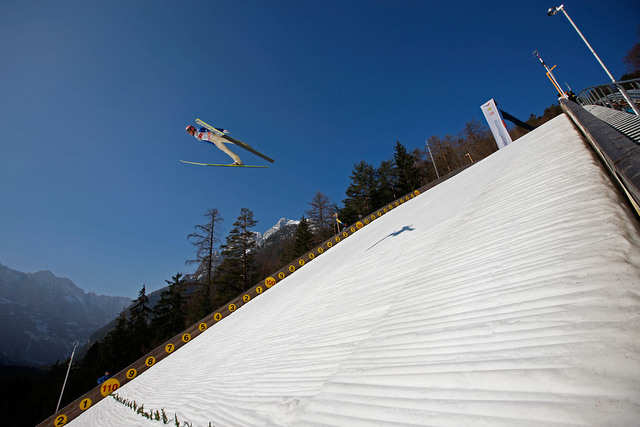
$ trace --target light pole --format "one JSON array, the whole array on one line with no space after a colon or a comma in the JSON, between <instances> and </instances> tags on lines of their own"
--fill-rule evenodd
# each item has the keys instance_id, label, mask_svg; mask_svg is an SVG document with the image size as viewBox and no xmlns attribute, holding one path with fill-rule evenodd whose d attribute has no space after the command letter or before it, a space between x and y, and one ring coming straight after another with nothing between
<instances>
[{"instance_id":1,"label":"light pole","mask_svg":"<svg viewBox=\"0 0 640 427\"><path fill-rule=\"evenodd\" d=\"M591 52L595 57L607 74L611 80L618 88L636 115L640 116L640 112L636 106L622 86L617 83L615 79L611 74L594 50L583 35L565 10L563 5L559 5L561 6L549 8L547 12L548 16L553 16L561 10L565 16L580 36Z\"/></svg>"},{"instance_id":2,"label":"light pole","mask_svg":"<svg viewBox=\"0 0 640 427\"><path fill-rule=\"evenodd\" d=\"M437 178L440 178L437 169L435 162L430 149L428 142L428 140L425 141L428 150L437 175Z\"/></svg>"},{"instance_id":3,"label":"light pole","mask_svg":"<svg viewBox=\"0 0 640 427\"><path fill-rule=\"evenodd\" d=\"M538 51L536 49L533 53L534 57L535 56L539 59L543 66L547 71L546 75L547 75L556 89L560 97L565 98L563 99L568 99L568 97L565 92L561 89L560 85L555 77L552 72L552 69L556 67L557 66L555 66L550 69L549 68L542 59Z\"/></svg>"},{"instance_id":4,"label":"light pole","mask_svg":"<svg viewBox=\"0 0 640 427\"><path fill-rule=\"evenodd\" d=\"M59 412L58 411L62 398L66 384L69 373L73 359L75 353L76 347L79 345L78 341L74 341L73 344L73 349L72 353L70 357L69 365L67 371L62 388L62 389L57 406L55 412Z\"/></svg>"}]
</instances>

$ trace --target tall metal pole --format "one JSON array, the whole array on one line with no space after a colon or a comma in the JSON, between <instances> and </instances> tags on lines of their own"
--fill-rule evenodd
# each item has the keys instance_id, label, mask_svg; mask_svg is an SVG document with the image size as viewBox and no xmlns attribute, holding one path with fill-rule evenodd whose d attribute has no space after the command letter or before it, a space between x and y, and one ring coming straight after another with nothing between
<instances>
[{"instance_id":1,"label":"tall metal pole","mask_svg":"<svg viewBox=\"0 0 640 427\"><path fill-rule=\"evenodd\" d=\"M73 350L70 359L69 364L65 378L59 400L55 412L58 412L61 401L66 384L69 373L72 363L76 348L78 344L78 341L74 341L73 344Z\"/></svg>"},{"instance_id":2,"label":"tall metal pole","mask_svg":"<svg viewBox=\"0 0 640 427\"><path fill-rule=\"evenodd\" d=\"M562 11L565 16L569 21L573 27L580 36L591 52L605 71L611 80L618 88L623 95L623 96L636 115L640 116L640 111L633 101L631 99L624 88L620 85L617 82L591 46L573 21L565 10L563 5L554 8L550 8L547 12L549 16L555 15L558 11Z\"/></svg>"},{"instance_id":3,"label":"tall metal pole","mask_svg":"<svg viewBox=\"0 0 640 427\"><path fill-rule=\"evenodd\" d=\"M429 146L428 144L428 140L425 140L426 145L433 163L435 171L436 171L437 177L438 178L440 177L433 157Z\"/></svg>"},{"instance_id":4,"label":"tall metal pole","mask_svg":"<svg viewBox=\"0 0 640 427\"><path fill-rule=\"evenodd\" d=\"M546 75L547 75L558 92L559 96L565 99L569 99L568 98L566 94L561 88L559 83L555 77L552 72L552 69L556 67L554 66L553 68L549 69L549 68L543 60L537 50L533 51L533 55L537 57L540 61L543 66L547 71Z\"/></svg>"}]
</instances>

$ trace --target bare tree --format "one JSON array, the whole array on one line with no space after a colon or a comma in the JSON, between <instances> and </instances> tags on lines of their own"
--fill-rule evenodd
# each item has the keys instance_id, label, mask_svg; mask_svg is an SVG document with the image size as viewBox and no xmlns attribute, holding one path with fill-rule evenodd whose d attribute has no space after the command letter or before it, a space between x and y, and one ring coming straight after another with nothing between
<instances>
[{"instance_id":1,"label":"bare tree","mask_svg":"<svg viewBox=\"0 0 640 427\"><path fill-rule=\"evenodd\" d=\"M473 120L466 123L464 128L460 135L460 139L463 140L462 147L464 152L469 153L474 162L486 157L495 151L495 144L490 136L490 132L486 125L477 120ZM463 157L466 153L462 153Z\"/></svg>"},{"instance_id":2,"label":"bare tree","mask_svg":"<svg viewBox=\"0 0 640 427\"><path fill-rule=\"evenodd\" d=\"M625 63L630 74L634 75L640 72L640 43L636 43L629 51L623 59L624 63ZM637 78L630 75L627 75L627 77L621 79L623 80L633 78ZM640 37L640 25L638 28L638 34Z\"/></svg>"},{"instance_id":3,"label":"bare tree","mask_svg":"<svg viewBox=\"0 0 640 427\"><path fill-rule=\"evenodd\" d=\"M325 240L333 234L334 212L332 205L328 196L323 193L318 191L309 203L310 207L305 213L308 218L315 237L315 242L320 242Z\"/></svg>"},{"instance_id":4,"label":"bare tree","mask_svg":"<svg viewBox=\"0 0 640 427\"><path fill-rule=\"evenodd\" d=\"M215 268L214 263L214 257L216 245L219 242L216 225L223 220L217 208L209 208L204 216L207 220L206 224L196 225L194 232L188 235L188 239L190 239L195 247L196 253L196 258L191 260L187 260L187 264L199 264L207 275L207 285L210 285L213 274Z\"/></svg>"}]
</instances>

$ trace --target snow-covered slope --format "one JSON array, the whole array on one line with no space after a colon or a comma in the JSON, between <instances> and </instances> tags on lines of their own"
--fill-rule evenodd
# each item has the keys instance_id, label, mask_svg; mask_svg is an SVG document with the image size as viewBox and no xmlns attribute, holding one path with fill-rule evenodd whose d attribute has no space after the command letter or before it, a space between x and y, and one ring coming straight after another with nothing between
<instances>
[{"instance_id":1,"label":"snow-covered slope","mask_svg":"<svg viewBox=\"0 0 640 427\"><path fill-rule=\"evenodd\" d=\"M162 410L196 426L283 426L318 425L361 426L426 425L636 425L640 417L640 233L637 219L631 214L564 114L467 170L378 219L281 282L117 391L121 397L144 405L145 410ZM75 426L153 426L161 423L145 419L108 397L69 424Z\"/></svg>"}]
</instances>

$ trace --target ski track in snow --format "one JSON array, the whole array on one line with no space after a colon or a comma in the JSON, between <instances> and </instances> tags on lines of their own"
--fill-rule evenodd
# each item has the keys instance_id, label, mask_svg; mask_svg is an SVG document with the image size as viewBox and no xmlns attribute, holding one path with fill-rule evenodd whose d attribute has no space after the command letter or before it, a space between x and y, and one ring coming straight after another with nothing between
<instances>
[{"instance_id":1,"label":"ski track in snow","mask_svg":"<svg viewBox=\"0 0 640 427\"><path fill-rule=\"evenodd\" d=\"M492 156L380 218L322 255L117 391L121 396L200 426L340 426L505 425L637 425L640 415L640 236L638 223L568 119L562 115ZM161 423L147 420L108 397L71 422L71 426L153 426Z\"/></svg>"}]
</instances>

